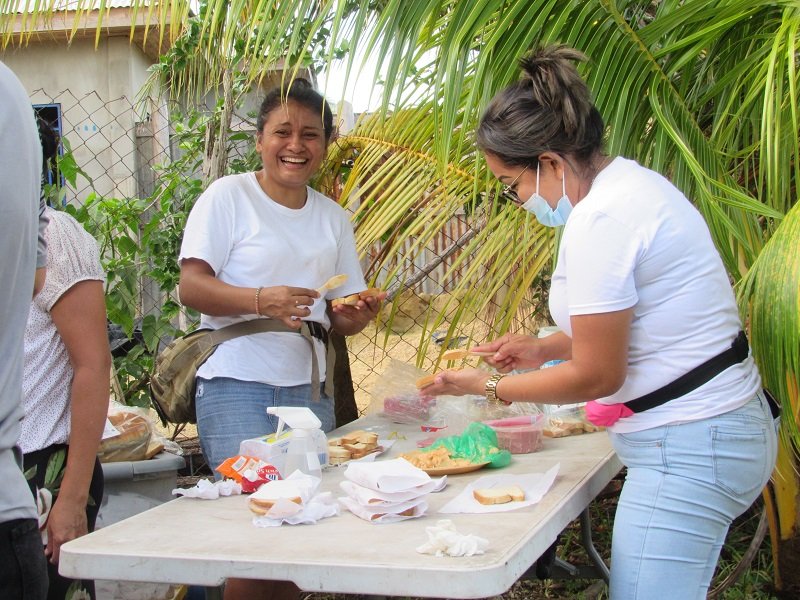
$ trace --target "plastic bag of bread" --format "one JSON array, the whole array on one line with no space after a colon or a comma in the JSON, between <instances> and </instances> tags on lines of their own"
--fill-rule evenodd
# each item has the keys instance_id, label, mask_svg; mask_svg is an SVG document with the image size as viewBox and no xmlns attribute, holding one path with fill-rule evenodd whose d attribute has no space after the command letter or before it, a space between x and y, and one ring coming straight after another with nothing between
<instances>
[{"instance_id":1,"label":"plastic bag of bread","mask_svg":"<svg viewBox=\"0 0 800 600\"><path fill-rule=\"evenodd\" d=\"M597 426L589 422L586 418L584 407L585 403L567 405L552 407L546 414L546 420L543 432L544 436L554 438L564 437L602 431L606 428Z\"/></svg>"},{"instance_id":2,"label":"plastic bag of bread","mask_svg":"<svg viewBox=\"0 0 800 600\"><path fill-rule=\"evenodd\" d=\"M416 382L422 377L426 375L425 371L397 360L390 359L389 364L369 392L373 399L367 409L367 414L377 414L396 423L413 424L424 424L430 419L432 409L436 406L437 399L428 395L418 388Z\"/></svg>"},{"instance_id":3,"label":"plastic bag of bread","mask_svg":"<svg viewBox=\"0 0 800 600\"><path fill-rule=\"evenodd\" d=\"M137 407L131 407L112 402L109 408L108 418L111 428L109 428L107 422L106 432L98 450L98 457L101 462L114 462L143 460L153 455L148 451L153 437L153 424L148 417L145 411Z\"/></svg>"}]
</instances>

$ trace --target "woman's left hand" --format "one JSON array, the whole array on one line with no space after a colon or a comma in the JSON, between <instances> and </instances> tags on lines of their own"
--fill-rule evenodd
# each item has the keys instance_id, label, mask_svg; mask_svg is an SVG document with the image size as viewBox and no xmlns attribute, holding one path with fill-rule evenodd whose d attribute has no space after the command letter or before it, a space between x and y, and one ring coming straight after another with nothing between
<instances>
[{"instance_id":1,"label":"woman's left hand","mask_svg":"<svg viewBox=\"0 0 800 600\"><path fill-rule=\"evenodd\" d=\"M360 332L371 320L375 319L381 307L382 302L386 297L386 292L381 292L374 296L368 296L360 300L354 305L340 304L331 308L331 317L334 330L344 335L350 335Z\"/></svg>"},{"instance_id":2,"label":"woman's left hand","mask_svg":"<svg viewBox=\"0 0 800 600\"><path fill-rule=\"evenodd\" d=\"M442 371L435 374L434 382L432 385L424 387L421 391L426 395L436 396L443 395L452 395L459 396L469 394L483 395L485 390L485 385L491 375L484 370L469 368L467 369L454 369Z\"/></svg>"},{"instance_id":3,"label":"woman's left hand","mask_svg":"<svg viewBox=\"0 0 800 600\"><path fill-rule=\"evenodd\" d=\"M69 502L59 497L55 502L50 512L47 522L48 543L45 549L45 553L51 563L58 564L61 545L67 542L87 534L88 532L85 502Z\"/></svg>"}]
</instances>

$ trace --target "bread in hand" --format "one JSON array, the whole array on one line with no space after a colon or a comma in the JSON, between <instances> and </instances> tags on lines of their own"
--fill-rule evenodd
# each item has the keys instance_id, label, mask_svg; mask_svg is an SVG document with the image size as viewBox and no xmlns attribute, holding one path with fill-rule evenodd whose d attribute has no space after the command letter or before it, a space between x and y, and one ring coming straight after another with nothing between
<instances>
[{"instance_id":1,"label":"bread in hand","mask_svg":"<svg viewBox=\"0 0 800 600\"><path fill-rule=\"evenodd\" d=\"M426 375L420 378L416 382L416 386L418 389L422 389L431 385L433 385L435 378L436 374L429 374L431 375Z\"/></svg>"},{"instance_id":2,"label":"bread in hand","mask_svg":"<svg viewBox=\"0 0 800 600\"><path fill-rule=\"evenodd\" d=\"M335 299L331 301L331 306L345 305L349 305L353 306L357 305L360 299L359 294L352 294L347 296Z\"/></svg>"},{"instance_id":3,"label":"bread in hand","mask_svg":"<svg viewBox=\"0 0 800 600\"><path fill-rule=\"evenodd\" d=\"M524 490L517 485L510 485L490 488L477 489L473 490L473 497L480 503L484 505L490 505L503 504L513 502L524 501L525 497Z\"/></svg>"},{"instance_id":4,"label":"bread in hand","mask_svg":"<svg viewBox=\"0 0 800 600\"><path fill-rule=\"evenodd\" d=\"M374 288L369 288L359 293L358 295L361 300L365 300L369 297L377 297L383 291L379 288L372 287Z\"/></svg>"}]
</instances>

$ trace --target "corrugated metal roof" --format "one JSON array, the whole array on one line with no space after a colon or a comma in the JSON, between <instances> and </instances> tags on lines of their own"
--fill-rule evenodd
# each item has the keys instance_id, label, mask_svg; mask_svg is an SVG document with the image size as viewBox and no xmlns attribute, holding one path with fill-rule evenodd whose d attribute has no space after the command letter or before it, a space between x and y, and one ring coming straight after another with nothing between
<instances>
[{"instance_id":1,"label":"corrugated metal roof","mask_svg":"<svg viewBox=\"0 0 800 600\"><path fill-rule=\"evenodd\" d=\"M53 10L59 11L68 10L75 10L78 5L78 0L56 0L53 6ZM105 4L105 8L127 8L131 6L131 0L106 0ZM16 7L16 12L20 14L26 12L32 12L33 2L30 0L18 0ZM83 0L83 9L89 9L94 10L99 9L101 4L100 0Z\"/></svg>"}]
</instances>

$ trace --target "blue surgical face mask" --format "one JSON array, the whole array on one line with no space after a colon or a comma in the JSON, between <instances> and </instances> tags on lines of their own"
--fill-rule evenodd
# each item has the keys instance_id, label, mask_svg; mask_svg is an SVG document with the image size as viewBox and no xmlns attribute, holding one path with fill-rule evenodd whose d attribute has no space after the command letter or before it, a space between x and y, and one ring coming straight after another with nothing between
<instances>
[{"instance_id":1,"label":"blue surgical face mask","mask_svg":"<svg viewBox=\"0 0 800 600\"><path fill-rule=\"evenodd\" d=\"M548 227L554 227L563 226L566 222L573 207L566 193L565 186L565 173L562 177L562 196L559 200L554 210L539 193L539 172L540 166L537 162L537 173L536 190L530 197L521 207L534 215L541 224Z\"/></svg>"}]
</instances>

